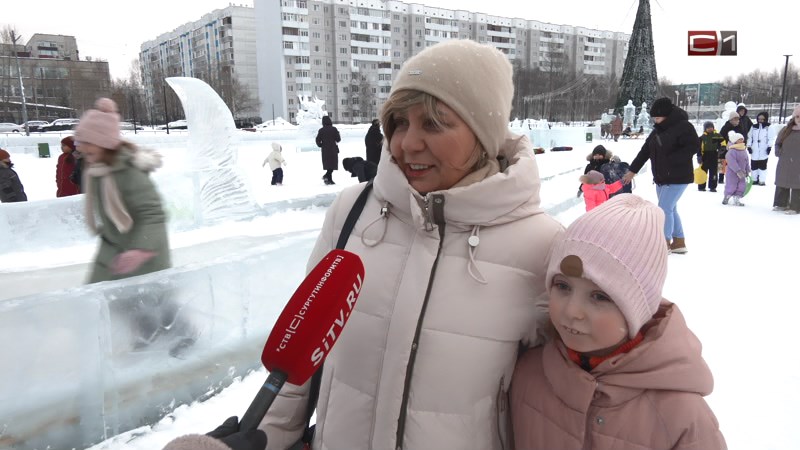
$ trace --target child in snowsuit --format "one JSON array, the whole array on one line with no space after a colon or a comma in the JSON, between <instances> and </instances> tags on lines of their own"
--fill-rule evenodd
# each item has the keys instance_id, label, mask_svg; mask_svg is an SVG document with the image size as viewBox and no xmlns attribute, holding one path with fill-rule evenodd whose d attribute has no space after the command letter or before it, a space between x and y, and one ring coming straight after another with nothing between
<instances>
[{"instance_id":1,"label":"child in snowsuit","mask_svg":"<svg viewBox=\"0 0 800 450\"><path fill-rule=\"evenodd\" d=\"M730 131L728 141L728 150L726 155L727 169L729 173L728 180L725 185L724 196L722 204L727 205L729 201L736 206L745 206L741 201L746 185L746 176L751 172L749 160L744 138L741 134L734 131Z\"/></svg>"},{"instance_id":2,"label":"child in snowsuit","mask_svg":"<svg viewBox=\"0 0 800 450\"><path fill-rule=\"evenodd\" d=\"M757 124L751 128L747 140L747 145L748 151L751 155L751 165L753 181L753 185L765 186L767 174L767 164L769 155L771 151L771 143L774 137L770 129L768 112L760 112L757 116Z\"/></svg>"},{"instance_id":3,"label":"child in snowsuit","mask_svg":"<svg viewBox=\"0 0 800 450\"><path fill-rule=\"evenodd\" d=\"M605 180L603 174L595 170L591 170L586 174L580 177L581 186L586 206L586 212L591 210L608 200L611 195L619 191L623 188L623 186L621 178L609 185L605 185Z\"/></svg>"},{"instance_id":4,"label":"child in snowsuit","mask_svg":"<svg viewBox=\"0 0 800 450\"><path fill-rule=\"evenodd\" d=\"M588 174L591 170L600 171L602 166L610 161L613 155L611 151L607 150L603 145L597 145L589 155L587 155L586 159L588 163L585 167L584 174ZM582 186L579 186L577 197L582 196Z\"/></svg>"},{"instance_id":5,"label":"child in snowsuit","mask_svg":"<svg viewBox=\"0 0 800 450\"><path fill-rule=\"evenodd\" d=\"M529 349L518 361L512 379L510 399L515 448L529 450L574 449L690 449L719 450L727 448L717 420L703 398L713 390L713 377L701 354L701 343L689 329L679 308L661 297L667 271L668 248L664 244L664 213L660 208L635 195L621 194L575 220L561 237L556 238L550 253L546 279L549 295L549 315L555 337L541 347Z\"/></svg>"},{"instance_id":6,"label":"child in snowsuit","mask_svg":"<svg viewBox=\"0 0 800 450\"><path fill-rule=\"evenodd\" d=\"M271 145L273 150L264 161L261 166L264 167L268 162L273 174L271 181L271 185L282 186L283 174L282 166L288 165L282 156L282 146L274 141Z\"/></svg>"},{"instance_id":7,"label":"child in snowsuit","mask_svg":"<svg viewBox=\"0 0 800 450\"><path fill-rule=\"evenodd\" d=\"M707 181L708 187L711 192L716 192L716 188L718 184L718 178L717 174L720 149L722 147L725 140L720 134L715 131L713 122L708 121L704 123L704 132L701 137L701 145L697 154L697 161L701 166L702 170L707 173ZM698 184L698 191L706 191L706 183Z\"/></svg>"}]
</instances>

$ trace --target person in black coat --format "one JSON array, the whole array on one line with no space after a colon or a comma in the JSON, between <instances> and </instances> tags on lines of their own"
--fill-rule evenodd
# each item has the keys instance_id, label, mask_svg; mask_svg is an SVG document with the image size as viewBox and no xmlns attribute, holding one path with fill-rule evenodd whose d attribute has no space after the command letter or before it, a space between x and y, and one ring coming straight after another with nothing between
<instances>
[{"instance_id":1,"label":"person in black coat","mask_svg":"<svg viewBox=\"0 0 800 450\"><path fill-rule=\"evenodd\" d=\"M377 165L379 163L383 140L383 136L381 133L379 119L374 119L365 137L366 155L366 161Z\"/></svg>"},{"instance_id":2,"label":"person in black coat","mask_svg":"<svg viewBox=\"0 0 800 450\"><path fill-rule=\"evenodd\" d=\"M319 129L316 139L317 146L321 148L321 153L323 169L326 171L322 178L326 185L330 185L335 184L332 179L332 172L338 169L338 157L339 149L337 143L341 141L340 133L337 128L332 125L332 119L328 116L323 116L322 121L323 127Z\"/></svg>"},{"instance_id":3,"label":"person in black coat","mask_svg":"<svg viewBox=\"0 0 800 450\"><path fill-rule=\"evenodd\" d=\"M10 154L6 151L0 148L0 202L4 203L19 202L27 201L27 196L17 173L13 169L14 164L10 161Z\"/></svg>"},{"instance_id":4,"label":"person in black coat","mask_svg":"<svg viewBox=\"0 0 800 450\"><path fill-rule=\"evenodd\" d=\"M351 177L357 177L360 183L373 179L377 173L377 164L369 161L365 161L362 157L350 157L342 159L342 166L346 171L351 173Z\"/></svg>"},{"instance_id":5,"label":"person in black coat","mask_svg":"<svg viewBox=\"0 0 800 450\"><path fill-rule=\"evenodd\" d=\"M687 112L672 104L668 97L656 99L649 113L655 122L653 131L647 138L623 179L623 184L628 184L641 169L647 160L650 160L654 179L656 185L659 207L665 212L665 238L671 252L676 253L686 253L684 230L677 209L677 202L689 184L693 184L693 157L699 152L700 140L693 125L689 123Z\"/></svg>"},{"instance_id":6,"label":"person in black coat","mask_svg":"<svg viewBox=\"0 0 800 450\"><path fill-rule=\"evenodd\" d=\"M744 104L739 104L736 110L737 113L740 117L740 132L743 136L745 138L745 142L747 142L749 132L753 126L753 123L749 116L747 116L748 109L746 108ZM726 134L722 136L727 136Z\"/></svg>"}]
</instances>

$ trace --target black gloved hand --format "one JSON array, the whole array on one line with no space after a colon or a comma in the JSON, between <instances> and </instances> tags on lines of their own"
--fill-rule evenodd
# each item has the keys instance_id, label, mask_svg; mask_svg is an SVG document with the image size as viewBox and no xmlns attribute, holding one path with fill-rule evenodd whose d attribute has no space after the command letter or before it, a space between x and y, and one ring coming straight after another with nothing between
<instances>
[{"instance_id":1,"label":"black gloved hand","mask_svg":"<svg viewBox=\"0 0 800 450\"><path fill-rule=\"evenodd\" d=\"M766 151L767 155L769 155L771 151L771 147L767 147Z\"/></svg>"},{"instance_id":2,"label":"black gloved hand","mask_svg":"<svg viewBox=\"0 0 800 450\"><path fill-rule=\"evenodd\" d=\"M267 437L264 431L258 429L245 431L239 431L239 424L237 416L232 416L227 419L218 427L214 430L206 434L206 435L220 440L233 450L265 450L267 445Z\"/></svg>"},{"instance_id":3,"label":"black gloved hand","mask_svg":"<svg viewBox=\"0 0 800 450\"><path fill-rule=\"evenodd\" d=\"M747 149L748 153L751 154L752 154L752 148L748 146Z\"/></svg>"}]
</instances>

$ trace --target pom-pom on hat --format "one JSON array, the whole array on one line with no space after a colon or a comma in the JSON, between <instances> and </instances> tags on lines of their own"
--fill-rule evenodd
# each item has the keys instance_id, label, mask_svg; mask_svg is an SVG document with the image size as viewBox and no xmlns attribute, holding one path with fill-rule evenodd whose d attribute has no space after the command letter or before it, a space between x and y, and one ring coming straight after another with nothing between
<instances>
[{"instance_id":1,"label":"pom-pom on hat","mask_svg":"<svg viewBox=\"0 0 800 450\"><path fill-rule=\"evenodd\" d=\"M654 102L650 110L650 115L653 117L668 117L673 110L674 106L671 101L668 97L663 97L654 101Z\"/></svg>"},{"instance_id":2,"label":"pom-pom on hat","mask_svg":"<svg viewBox=\"0 0 800 450\"><path fill-rule=\"evenodd\" d=\"M491 159L495 159L501 146L504 142L508 126L514 89L512 78L513 70L508 58L501 52L492 46L478 43L470 40L449 40L429 47L411 58L404 63L397 78L392 86L392 93L401 90L413 90L427 93L437 98L451 108L465 121L476 136Z\"/></svg>"},{"instance_id":3,"label":"pom-pom on hat","mask_svg":"<svg viewBox=\"0 0 800 450\"><path fill-rule=\"evenodd\" d=\"M99 98L95 103L94 108L86 111L82 116L79 124L76 129L74 139L79 142L84 142L96 145L105 149L114 150L118 148L121 142L120 129L119 124L120 118L116 103L112 100L108 98Z\"/></svg>"},{"instance_id":4,"label":"pom-pom on hat","mask_svg":"<svg viewBox=\"0 0 800 450\"><path fill-rule=\"evenodd\" d=\"M662 290L666 279L668 253L663 230L665 218L661 208L633 194L619 194L576 219L567 229L564 235L553 244L546 276L547 288L551 288L554 275L561 273L567 276L581 277L592 281L611 297L626 319L629 336L634 337L656 312L662 299Z\"/></svg>"}]
</instances>

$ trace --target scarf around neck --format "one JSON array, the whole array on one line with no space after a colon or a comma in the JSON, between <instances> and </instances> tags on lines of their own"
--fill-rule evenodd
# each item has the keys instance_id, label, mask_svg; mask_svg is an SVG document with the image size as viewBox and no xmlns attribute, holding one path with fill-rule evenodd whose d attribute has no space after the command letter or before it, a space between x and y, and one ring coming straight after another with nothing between
<instances>
[{"instance_id":1,"label":"scarf around neck","mask_svg":"<svg viewBox=\"0 0 800 450\"><path fill-rule=\"evenodd\" d=\"M119 231L123 234L129 232L133 225L133 221L123 202L117 185L112 174L112 167L102 163L90 164L84 172L83 181L83 186L87 186L85 193L85 216L87 224L94 235L98 234L98 228L95 220L94 197L94 190L90 182L90 178L99 178L100 188L100 200L102 209Z\"/></svg>"}]
</instances>

